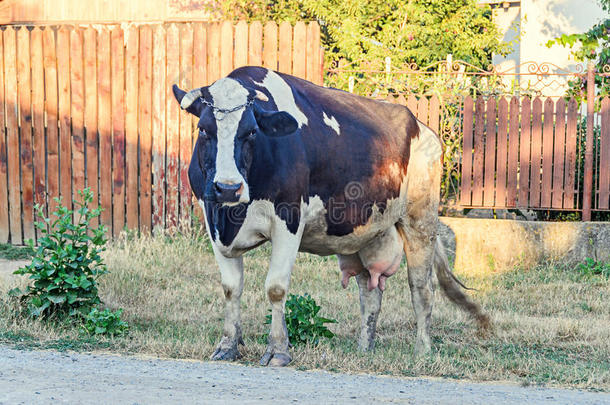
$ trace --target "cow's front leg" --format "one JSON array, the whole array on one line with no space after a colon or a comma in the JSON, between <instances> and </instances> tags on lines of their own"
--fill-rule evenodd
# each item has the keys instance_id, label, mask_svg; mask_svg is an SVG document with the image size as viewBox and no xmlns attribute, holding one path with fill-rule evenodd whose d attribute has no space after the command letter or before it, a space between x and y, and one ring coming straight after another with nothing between
<instances>
[{"instance_id":1,"label":"cow's front leg","mask_svg":"<svg viewBox=\"0 0 610 405\"><path fill-rule=\"evenodd\" d=\"M223 336L220 343L211 357L212 360L225 360L229 361L237 359L241 357L237 347L239 343L243 344L240 314L240 301L243 288L243 261L242 257L236 258L227 258L215 250L215 256L221 272L221 282L225 298L225 315L223 332Z\"/></svg>"},{"instance_id":2,"label":"cow's front leg","mask_svg":"<svg viewBox=\"0 0 610 405\"><path fill-rule=\"evenodd\" d=\"M270 332L268 336L268 346L260 361L260 365L283 366L289 364L292 359L289 353L289 342L287 329L285 321L285 304L289 288L291 272L299 247L302 230L301 226L296 235L289 232L283 223L277 226L278 230L272 236L272 251L269 271L265 283L265 290L272 307L272 318Z\"/></svg>"}]
</instances>

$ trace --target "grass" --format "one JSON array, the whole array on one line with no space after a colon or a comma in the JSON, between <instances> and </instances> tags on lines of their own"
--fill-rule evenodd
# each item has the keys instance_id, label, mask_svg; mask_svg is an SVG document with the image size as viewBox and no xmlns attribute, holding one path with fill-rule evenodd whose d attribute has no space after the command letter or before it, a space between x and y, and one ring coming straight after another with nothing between
<instances>
[{"instance_id":1,"label":"grass","mask_svg":"<svg viewBox=\"0 0 610 405\"><path fill-rule=\"evenodd\" d=\"M321 316L337 319L339 323L328 326L337 336L331 340L323 340L318 347L294 347L292 366L301 370L319 368L331 371L375 373L402 376L435 376L483 381L508 380L526 385L533 384L574 387L609 391L610 386L610 282L607 277L588 273L556 263L476 278L457 273L467 284L478 289L473 295L490 313L495 323L495 334L485 338L477 336L475 324L437 292L432 324L433 352L428 358L414 360L412 352L415 335L413 314L405 268L389 280L378 325L377 348L374 353L359 353L356 342L360 319L357 287L353 279L346 291L341 288L336 258L299 254L292 278L291 292L297 294L309 293L322 307ZM91 339L82 335L76 327L47 324L18 317L13 303L0 300L0 342L8 342L23 348L52 348L62 350L107 350L124 353L140 353L173 358L208 359L221 335L224 303L219 274L207 239L196 231L169 237L165 235L137 238L132 236L114 242L104 255L110 271L101 281L101 297L110 308L124 308L124 318L131 325L128 337ZM245 256L245 286L242 301L242 312L245 347L240 348L244 364L256 364L266 348L261 337L268 331L264 321L269 305L263 290L270 248L266 245ZM25 281L11 278L9 282L0 280L0 297L6 297L6 290Z\"/></svg>"},{"instance_id":2,"label":"grass","mask_svg":"<svg viewBox=\"0 0 610 405\"><path fill-rule=\"evenodd\" d=\"M26 246L15 246L8 244L0 243L0 259L13 260L26 260L31 258L33 254L32 250Z\"/></svg>"}]
</instances>

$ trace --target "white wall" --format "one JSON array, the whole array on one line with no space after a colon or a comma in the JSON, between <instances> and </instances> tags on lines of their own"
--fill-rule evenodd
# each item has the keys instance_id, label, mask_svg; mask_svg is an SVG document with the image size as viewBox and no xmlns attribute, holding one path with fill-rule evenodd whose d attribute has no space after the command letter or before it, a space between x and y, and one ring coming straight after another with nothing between
<instances>
[{"instance_id":1,"label":"white wall","mask_svg":"<svg viewBox=\"0 0 610 405\"><path fill-rule=\"evenodd\" d=\"M583 33L600 20L609 17L595 0L529 0L501 2L483 0L482 3L492 3L494 8L494 19L504 36L504 41L511 41L517 39L518 43L514 44L514 51L506 57L495 55L493 61L500 71L513 71L524 73L528 70L526 62L549 63L550 72L564 73L576 71L577 63L571 55L570 49L557 45L550 48L545 47L548 41L565 34ZM546 85L545 94L550 95L558 95L565 86L565 78L555 76L552 80L546 79ZM521 76L521 87L527 87L528 83L535 86L542 87L535 76ZM510 6L505 8L502 4Z\"/></svg>"}]
</instances>

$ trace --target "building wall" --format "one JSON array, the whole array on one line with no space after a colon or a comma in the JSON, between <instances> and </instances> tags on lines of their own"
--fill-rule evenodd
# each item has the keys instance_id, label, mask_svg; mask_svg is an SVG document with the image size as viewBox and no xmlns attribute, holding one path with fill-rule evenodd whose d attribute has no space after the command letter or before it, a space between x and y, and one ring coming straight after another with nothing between
<instances>
[{"instance_id":1,"label":"building wall","mask_svg":"<svg viewBox=\"0 0 610 405\"><path fill-rule=\"evenodd\" d=\"M575 61L571 58L569 49L560 46L546 47L546 42L563 34L571 34L584 32L607 15L595 0L524 0L503 2L495 1L481 1L481 3L490 3L494 11L494 18L504 34L504 40L519 40L513 53L505 57L498 55L494 57L494 64L508 67L521 64L529 61L542 62L550 62L562 69L573 71L575 66Z\"/></svg>"}]
</instances>

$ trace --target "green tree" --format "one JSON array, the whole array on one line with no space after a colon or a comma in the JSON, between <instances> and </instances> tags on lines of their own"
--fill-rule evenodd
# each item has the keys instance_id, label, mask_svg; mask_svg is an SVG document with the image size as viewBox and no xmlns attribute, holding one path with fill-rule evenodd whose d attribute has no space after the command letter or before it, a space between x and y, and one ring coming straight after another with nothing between
<instances>
[{"instance_id":1,"label":"green tree","mask_svg":"<svg viewBox=\"0 0 610 405\"><path fill-rule=\"evenodd\" d=\"M491 9L487 6L481 6L474 0L279 0L228 0L219 5L222 17L235 20L244 19L248 21L277 21L316 20L320 23L328 62L344 58L351 62L379 61L390 55L394 65L399 66L406 63L415 63L421 67L445 58L447 54L482 68L488 68L493 53L504 54L510 51L510 46L501 41L499 31L493 22Z\"/></svg>"}]
</instances>

